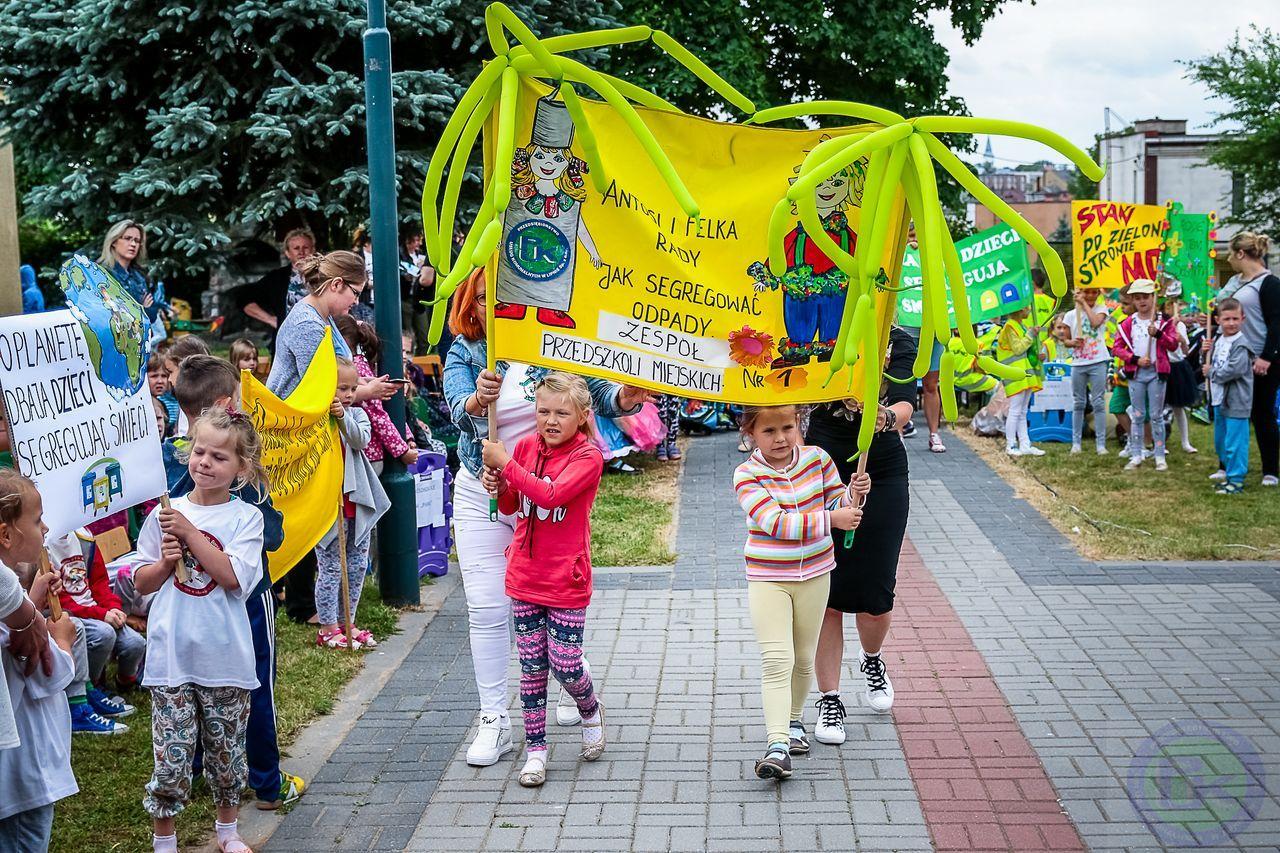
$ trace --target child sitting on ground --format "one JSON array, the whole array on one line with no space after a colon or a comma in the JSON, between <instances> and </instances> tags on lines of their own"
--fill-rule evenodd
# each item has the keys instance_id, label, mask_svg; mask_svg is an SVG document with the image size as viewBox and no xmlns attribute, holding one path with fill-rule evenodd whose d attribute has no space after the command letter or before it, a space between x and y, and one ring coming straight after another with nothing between
<instances>
[{"instance_id":1,"label":"child sitting on ground","mask_svg":"<svg viewBox=\"0 0 1280 853\"><path fill-rule=\"evenodd\" d=\"M757 778L781 780L792 776L791 754L808 754L810 746L801 717L812 681L817 644L828 602L831 572L835 567L833 530L855 530L862 516L861 504L871 484L866 474L856 477L847 494L834 461L822 448L804 445L797 406L746 407L739 427L757 449L735 470L734 487L738 500L748 517L748 537L744 548L750 613L762 660L762 698L767 734L767 753L754 765Z\"/></svg>"},{"instance_id":2,"label":"child sitting on ground","mask_svg":"<svg viewBox=\"0 0 1280 853\"><path fill-rule=\"evenodd\" d=\"M363 452L371 437L370 419L366 412L354 404L359 383L358 370L350 359L339 357L336 394L329 412L337 420L345 457L343 491L340 511L343 517L337 521L315 549L317 568L314 594L320 624L316 644L325 648L374 648L378 644L370 631L356 627L354 622L369 561L369 547L375 525L391 504L370 463ZM344 627L339 627L342 562L339 536L346 536L345 549L349 615L352 620L352 636L347 638Z\"/></svg>"},{"instance_id":3,"label":"child sitting on ground","mask_svg":"<svg viewBox=\"0 0 1280 853\"><path fill-rule=\"evenodd\" d=\"M581 718L582 759L595 762L605 750L603 707L596 696L590 672L585 669L582 650L586 610L592 595L590 515L603 472L603 455L590 439L592 399L584 379L555 371L540 380L535 392L536 432L521 438L511 453L500 440L483 442L483 485L498 498L500 513L517 516L514 538L507 550L506 594L511 598L522 674L520 688L526 736L526 760L517 779L523 787L539 787L545 782L547 748L545 730L548 669L575 701Z\"/></svg>"},{"instance_id":4,"label":"child sitting on ground","mask_svg":"<svg viewBox=\"0 0 1280 853\"><path fill-rule=\"evenodd\" d=\"M1220 473L1223 481L1215 488L1216 493L1232 495L1242 492L1248 465L1250 416L1253 403L1253 354L1249 350L1242 331L1244 320L1243 308L1239 300L1230 297L1221 300L1217 305L1220 336L1205 345L1208 353L1204 371L1210 382L1211 401L1214 411L1214 427L1215 449L1224 466Z\"/></svg>"},{"instance_id":5,"label":"child sitting on ground","mask_svg":"<svg viewBox=\"0 0 1280 853\"><path fill-rule=\"evenodd\" d=\"M143 565L135 573L135 584L141 593L156 592L149 615L147 664L143 679L152 694L154 771L142 804L153 820L153 849L176 853L175 819L190 798L196 743L204 746L204 774L217 807L216 842L223 853L250 853L239 836L237 822L241 792L247 786L246 733L251 691L257 687L253 638L244 602L259 586L263 573L263 517L256 507L232 495L231 487L251 485L266 493L259 437L246 415L211 407L195 421L186 457L194 488L148 516L139 535L138 552Z\"/></svg>"},{"instance_id":6,"label":"child sitting on ground","mask_svg":"<svg viewBox=\"0 0 1280 853\"><path fill-rule=\"evenodd\" d=\"M0 622L0 677L4 677L16 724L19 744L0 753L0 851L45 851L51 842L54 803L79 791L70 764L71 721L63 691L72 679L74 667L70 654L76 631L66 614L60 620L47 622L51 667L46 671L42 661L31 661L31 673L24 673L24 662L14 659L9 651L10 635L30 628L11 629ZM12 469L0 470L0 562L11 568L38 562L47 530L41 519L42 503L33 483ZM31 582L29 612L33 624L38 617L37 610L59 586L55 572L35 577Z\"/></svg>"}]
</instances>

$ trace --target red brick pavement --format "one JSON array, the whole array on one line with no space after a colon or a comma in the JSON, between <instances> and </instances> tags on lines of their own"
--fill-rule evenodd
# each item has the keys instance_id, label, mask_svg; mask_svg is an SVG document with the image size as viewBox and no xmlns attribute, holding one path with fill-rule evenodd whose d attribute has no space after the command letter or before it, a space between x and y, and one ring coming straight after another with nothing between
<instances>
[{"instance_id":1,"label":"red brick pavement","mask_svg":"<svg viewBox=\"0 0 1280 853\"><path fill-rule=\"evenodd\" d=\"M1082 840L1059 804L1054 786L1018 724L991 673L958 616L909 540L904 544L898 571L894 624L888 650L897 698L892 714L928 827L938 850L1085 850Z\"/></svg>"}]
</instances>

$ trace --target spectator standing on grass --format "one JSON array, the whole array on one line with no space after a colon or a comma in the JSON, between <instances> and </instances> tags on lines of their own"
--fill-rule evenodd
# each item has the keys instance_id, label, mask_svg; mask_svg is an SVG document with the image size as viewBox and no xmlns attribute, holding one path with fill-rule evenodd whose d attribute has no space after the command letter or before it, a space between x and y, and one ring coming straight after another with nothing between
<instances>
[{"instance_id":1,"label":"spectator standing on grass","mask_svg":"<svg viewBox=\"0 0 1280 853\"><path fill-rule=\"evenodd\" d=\"M1199 451L1191 444L1187 411L1196 404L1199 398L1200 382L1187 359L1191 351L1191 343L1188 328L1181 316L1184 305L1180 298L1181 284L1174 279L1170 284L1162 309L1165 316L1176 326L1177 346L1169 352L1170 370L1166 392L1166 404L1171 410L1171 426L1178 429L1183 453L1194 454Z\"/></svg>"},{"instance_id":2,"label":"spectator standing on grass","mask_svg":"<svg viewBox=\"0 0 1280 853\"><path fill-rule=\"evenodd\" d=\"M469 613L469 638L480 708L480 726L467 752L467 762L474 766L490 766L513 749L508 708L508 673L512 639L511 601L506 592L507 549L512 541L517 520L512 514L500 514L497 524L489 520L489 494L483 486L482 441L489 437L488 409L496 405L497 439L512 447L537 428L535 388L549 370L516 363L498 362L499 374L487 369L484 270L478 270L464 280L453 296L449 324L456 336L444 364L444 394L460 433L457 451L461 467L455 480L454 515L458 554ZM588 378L594 412L609 417L635 413L651 397L646 390ZM562 725L576 725L581 719L572 695L563 690L557 708L557 722Z\"/></svg>"},{"instance_id":3,"label":"spectator standing on grass","mask_svg":"<svg viewBox=\"0 0 1280 853\"><path fill-rule=\"evenodd\" d=\"M1219 494L1237 494L1243 490L1248 461L1249 417L1253 407L1253 392L1256 379L1252 368L1255 358L1242 331L1244 316L1241 303L1236 298L1228 297L1218 302L1218 311L1221 334L1208 345L1208 355L1204 371L1210 382L1210 403L1213 407L1215 423L1215 449L1224 466L1224 478L1215 491Z\"/></svg>"},{"instance_id":4,"label":"spectator standing on grass","mask_svg":"<svg viewBox=\"0 0 1280 853\"><path fill-rule=\"evenodd\" d=\"M155 304L152 287L144 268L147 258L146 233L142 224L130 219L125 219L112 224L105 235L98 263L115 277L124 288L144 309L149 320L154 323L159 315L159 306Z\"/></svg>"},{"instance_id":5,"label":"spectator standing on grass","mask_svg":"<svg viewBox=\"0 0 1280 853\"><path fill-rule=\"evenodd\" d=\"M1006 452L1011 456L1043 456L1045 452L1031 443L1027 414L1031 396L1043 387L1043 378L1039 363L1037 338L1041 330L1036 326L1027 327L1025 322L1031 310L1029 306L1007 316L996 342L996 359L1002 363L1019 370L1022 374L1018 379L1002 379L1009 406L1005 424Z\"/></svg>"},{"instance_id":6,"label":"spectator standing on grass","mask_svg":"<svg viewBox=\"0 0 1280 853\"><path fill-rule=\"evenodd\" d=\"M1280 279L1269 271L1265 263L1272 243L1268 235L1245 231L1237 234L1230 242L1229 264L1236 273L1219 293L1219 299L1233 297L1240 302L1243 312L1242 332L1247 346L1254 357L1252 366L1254 381L1251 417L1262 465L1262 485L1268 487L1280 486L1280 428L1277 424L1276 411L1277 394L1280 389L1280 366L1275 365L1280 356ZM1225 477L1226 460L1220 460L1220 473Z\"/></svg>"},{"instance_id":7,"label":"spectator standing on grass","mask_svg":"<svg viewBox=\"0 0 1280 853\"><path fill-rule=\"evenodd\" d=\"M1080 288L1074 293L1074 307L1064 315L1063 320L1071 335L1066 345L1071 349L1072 390L1073 396L1072 453L1081 453L1086 406L1093 406L1096 454L1107 455L1106 438L1107 408L1105 404L1108 368L1111 357L1107 343L1108 314L1104 304L1100 304L1101 290L1097 288Z\"/></svg>"},{"instance_id":8,"label":"spectator standing on grass","mask_svg":"<svg viewBox=\"0 0 1280 853\"><path fill-rule=\"evenodd\" d=\"M248 316L270 326L274 331L278 328L295 304L308 294L301 270L301 265L305 259L315 254L316 244L314 236L308 228L296 228L286 234L283 244L284 255L287 261L285 265L268 273L253 285L238 291L239 308ZM275 342L273 334L267 346L274 353Z\"/></svg>"},{"instance_id":9,"label":"spectator standing on grass","mask_svg":"<svg viewBox=\"0 0 1280 853\"><path fill-rule=\"evenodd\" d=\"M1128 286L1135 312L1120 323L1113 352L1120 362L1129 386L1131 426L1129 438L1129 457L1124 469L1133 471L1144 462L1144 424L1150 420L1156 471L1167 471L1164 413L1167 380L1170 372L1169 353L1178 345L1176 324L1168 318L1161 318L1156 311L1155 283L1148 279L1137 279Z\"/></svg>"}]
</instances>

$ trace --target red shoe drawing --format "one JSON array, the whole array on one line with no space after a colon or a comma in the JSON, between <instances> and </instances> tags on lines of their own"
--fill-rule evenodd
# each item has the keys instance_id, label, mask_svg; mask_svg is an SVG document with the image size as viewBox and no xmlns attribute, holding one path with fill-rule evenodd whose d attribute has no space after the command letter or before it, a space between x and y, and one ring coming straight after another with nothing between
<instances>
[{"instance_id":1,"label":"red shoe drawing","mask_svg":"<svg viewBox=\"0 0 1280 853\"><path fill-rule=\"evenodd\" d=\"M572 329L576 328L576 324L567 313L562 311L543 308L539 308L536 315L538 322L548 326L568 329Z\"/></svg>"},{"instance_id":2,"label":"red shoe drawing","mask_svg":"<svg viewBox=\"0 0 1280 853\"><path fill-rule=\"evenodd\" d=\"M527 310L527 306L523 305L497 302L494 307L494 318L520 320L525 317Z\"/></svg>"}]
</instances>

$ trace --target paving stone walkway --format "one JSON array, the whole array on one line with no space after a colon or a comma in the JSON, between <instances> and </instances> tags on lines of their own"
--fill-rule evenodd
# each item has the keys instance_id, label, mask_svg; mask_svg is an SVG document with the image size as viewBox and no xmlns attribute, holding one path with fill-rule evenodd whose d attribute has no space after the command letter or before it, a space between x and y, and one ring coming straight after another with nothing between
<instances>
[{"instance_id":1,"label":"paving stone walkway","mask_svg":"<svg viewBox=\"0 0 1280 853\"><path fill-rule=\"evenodd\" d=\"M609 750L596 764L577 761L577 730L551 727L548 783L531 792L516 783L519 753L491 768L469 768L463 758L476 713L463 593L457 586L406 660L355 724L265 848L270 851L371 850L775 851L979 849L1152 849L1189 846L1257 850L1280 847L1280 564L1107 565L1089 562L956 438L943 456L923 452L922 440L911 441L912 513L900 571L897 623L885 652L898 694L893 715L875 715L863 704L852 667L846 673L849 741L842 749L817 745L786 784L762 783L750 774L762 745L757 653L748 617L739 556L745 527L731 491L736 437L723 435L692 442L682 480L675 566L602 569L589 615L586 646L606 707Z\"/></svg>"}]
</instances>

